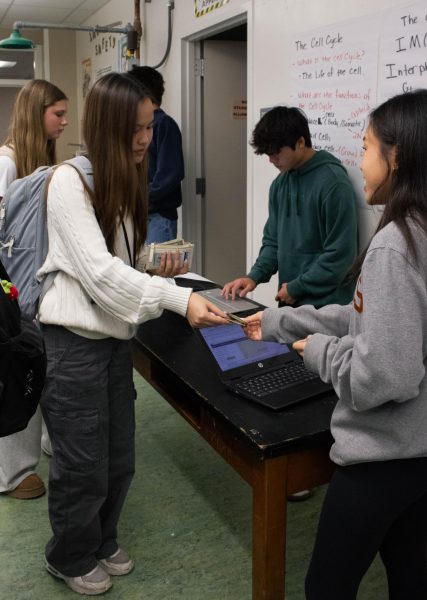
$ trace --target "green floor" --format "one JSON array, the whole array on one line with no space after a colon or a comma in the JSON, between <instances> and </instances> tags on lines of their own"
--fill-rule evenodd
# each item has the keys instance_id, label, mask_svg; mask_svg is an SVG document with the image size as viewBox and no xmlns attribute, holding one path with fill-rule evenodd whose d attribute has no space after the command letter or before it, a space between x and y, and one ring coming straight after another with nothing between
<instances>
[{"instance_id":1,"label":"green floor","mask_svg":"<svg viewBox=\"0 0 427 600\"><path fill-rule=\"evenodd\" d=\"M105 596L114 600L251 600L251 549L250 510L251 500L249 488L232 469L137 375L135 379L138 392L137 409L137 472L122 515L119 542L135 558L136 568L130 576L114 579L114 586ZM79 597L49 575L43 569L43 547L49 536L46 497L30 501L22 501L0 496L0 600L59 600ZM288 504L287 600L304 600L303 583L324 490L318 489L311 500L298 504ZM387 594L382 565L377 561L366 576L357 600L386 600ZM39 471L47 482L48 459L43 456Z\"/></svg>"}]
</instances>

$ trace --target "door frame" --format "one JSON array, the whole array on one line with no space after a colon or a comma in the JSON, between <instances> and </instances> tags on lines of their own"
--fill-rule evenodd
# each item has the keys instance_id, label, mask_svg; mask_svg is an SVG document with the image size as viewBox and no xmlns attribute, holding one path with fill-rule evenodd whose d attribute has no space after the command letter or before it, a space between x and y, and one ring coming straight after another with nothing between
<instances>
[{"instance_id":1,"label":"door frame","mask_svg":"<svg viewBox=\"0 0 427 600\"><path fill-rule=\"evenodd\" d=\"M243 9L241 13L187 36L181 40L182 106L182 132L184 156L186 157L186 175L182 188L185 201L182 210L182 216L183 236L195 244L192 267L192 271L203 275L203 220L204 208L201 194L196 192L196 179L204 177L204 169L202 151L203 146L202 133L202 105L203 101L201 79L196 72L196 61L201 58L203 40L216 34L246 23L248 27L247 89L251 89L250 73L252 72L250 61L249 42L251 35L249 31L250 19L249 9ZM247 206L247 247L249 247L249 231L252 231L252 221ZM247 169L247 179L249 173L251 169Z\"/></svg>"}]
</instances>

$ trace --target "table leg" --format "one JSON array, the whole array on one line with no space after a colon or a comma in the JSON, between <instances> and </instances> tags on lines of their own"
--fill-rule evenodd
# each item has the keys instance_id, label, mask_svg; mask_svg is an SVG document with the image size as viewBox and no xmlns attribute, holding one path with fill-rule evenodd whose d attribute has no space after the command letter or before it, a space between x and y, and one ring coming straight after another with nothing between
<instances>
[{"instance_id":1,"label":"table leg","mask_svg":"<svg viewBox=\"0 0 427 600\"><path fill-rule=\"evenodd\" d=\"M252 559L252 600L283 600L285 595L285 571L287 490L287 457L283 456L266 460L259 463L254 474L253 488Z\"/></svg>"}]
</instances>

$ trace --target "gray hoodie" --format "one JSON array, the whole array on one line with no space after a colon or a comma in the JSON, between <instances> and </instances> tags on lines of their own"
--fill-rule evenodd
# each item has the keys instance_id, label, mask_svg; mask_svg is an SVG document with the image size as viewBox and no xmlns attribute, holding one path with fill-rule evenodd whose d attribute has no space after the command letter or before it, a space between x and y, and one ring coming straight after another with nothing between
<instances>
[{"instance_id":1,"label":"gray hoodie","mask_svg":"<svg viewBox=\"0 0 427 600\"><path fill-rule=\"evenodd\" d=\"M310 305L297 308L266 309L262 321L263 338L289 343L314 333L306 345L304 360L307 368L319 374L323 381L332 382L339 399L332 417L331 430L334 440L330 459L341 465L363 462L420 457L427 457L427 385L426 368L427 344L427 237L421 229L408 221L414 236L418 262L409 253L404 239L394 222L388 225L374 236L367 253L355 292L353 302L346 306L330 305L317 310Z\"/></svg>"}]
</instances>

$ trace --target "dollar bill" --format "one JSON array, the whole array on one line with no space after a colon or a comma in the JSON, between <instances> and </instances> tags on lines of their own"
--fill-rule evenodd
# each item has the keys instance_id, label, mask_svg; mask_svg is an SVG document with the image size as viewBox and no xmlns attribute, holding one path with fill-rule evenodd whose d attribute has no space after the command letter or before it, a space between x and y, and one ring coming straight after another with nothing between
<instances>
[{"instance_id":1,"label":"dollar bill","mask_svg":"<svg viewBox=\"0 0 427 600\"><path fill-rule=\"evenodd\" d=\"M147 271L156 269L160 266L161 258L165 253L169 253L173 255L179 254L179 260L181 267L186 260L190 270L193 256L194 244L186 241L180 237L166 242L146 244L138 260L138 268Z\"/></svg>"}]
</instances>

